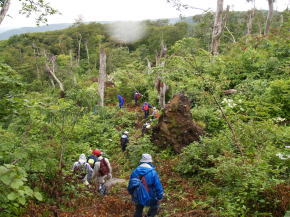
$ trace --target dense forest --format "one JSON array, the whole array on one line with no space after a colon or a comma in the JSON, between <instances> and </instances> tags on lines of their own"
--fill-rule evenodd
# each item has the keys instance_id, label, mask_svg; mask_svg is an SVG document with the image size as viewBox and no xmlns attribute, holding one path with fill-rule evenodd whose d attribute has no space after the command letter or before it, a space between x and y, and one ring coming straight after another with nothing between
<instances>
[{"instance_id":1,"label":"dense forest","mask_svg":"<svg viewBox=\"0 0 290 217\"><path fill-rule=\"evenodd\" d=\"M83 24L80 20L71 27L64 30L18 35L0 43L0 216L133 216L134 208L126 188L131 172L138 164L142 153L149 153L153 156L165 193L158 216L284 216L289 206L290 191L289 178L289 117L290 113L289 46L289 10L274 13L269 34L264 34L264 25L268 12L255 10L255 15L251 17L249 12L228 12L225 16L218 52L213 54L211 47L215 13L209 12L192 17L192 21L169 24L168 20L144 21L144 37L133 43L117 42L107 31L111 24ZM170 145L158 145L153 138L158 137L153 129L141 135L141 129L145 121L140 106L146 101L158 108L162 117L167 105L177 93L189 98L191 119L203 130L199 139L177 150ZM101 149L112 165L114 176L127 181L114 185L107 195L103 196L93 186L89 187L76 182L72 174L72 166L82 152L88 155L95 148ZM121 152L120 137L124 130L129 132L130 141L125 153ZM143 95L138 106L134 105L134 91L138 91ZM125 98L125 108L119 109L117 93ZM159 124L161 118L150 123L153 128ZM178 130L178 119L175 124Z\"/></svg>"}]
</instances>

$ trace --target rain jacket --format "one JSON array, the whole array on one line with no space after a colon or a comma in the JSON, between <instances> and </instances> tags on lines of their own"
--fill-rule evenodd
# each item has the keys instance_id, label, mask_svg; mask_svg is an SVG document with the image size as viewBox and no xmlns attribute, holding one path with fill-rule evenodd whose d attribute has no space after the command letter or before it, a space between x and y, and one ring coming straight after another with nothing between
<instances>
[{"instance_id":1,"label":"rain jacket","mask_svg":"<svg viewBox=\"0 0 290 217\"><path fill-rule=\"evenodd\" d=\"M134 191L136 188L138 184L135 179L138 179L143 176L145 177L147 185L148 185L149 189L149 193L150 199L147 201L140 201L136 203L140 204L144 204L146 206L152 206L157 204L157 201L161 200L163 197L163 188L159 178L158 174L151 163L141 163L132 173L130 177L130 179L128 187L128 192L133 196L134 196ZM135 202L134 197L133 199Z\"/></svg>"},{"instance_id":2,"label":"rain jacket","mask_svg":"<svg viewBox=\"0 0 290 217\"><path fill-rule=\"evenodd\" d=\"M119 102L119 107L121 108L124 104L124 99L121 95L117 95Z\"/></svg>"}]
</instances>

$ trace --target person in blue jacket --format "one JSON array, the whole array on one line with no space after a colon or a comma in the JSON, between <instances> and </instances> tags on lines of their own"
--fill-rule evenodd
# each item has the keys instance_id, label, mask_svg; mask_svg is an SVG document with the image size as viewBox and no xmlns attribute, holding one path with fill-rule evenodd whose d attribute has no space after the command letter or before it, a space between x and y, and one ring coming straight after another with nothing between
<instances>
[{"instance_id":1,"label":"person in blue jacket","mask_svg":"<svg viewBox=\"0 0 290 217\"><path fill-rule=\"evenodd\" d=\"M117 95L119 102L119 107L122 108L124 104L125 100L124 99L121 95Z\"/></svg>"},{"instance_id":2,"label":"person in blue jacket","mask_svg":"<svg viewBox=\"0 0 290 217\"><path fill-rule=\"evenodd\" d=\"M158 174L155 169L155 166L151 163L153 162L152 158L150 154L142 154L142 158L141 158L139 166L132 172L129 183L128 187L128 191L132 196L133 201L135 202L136 206L134 217L142 217L144 206L148 206L150 207L147 214L148 217L152 217L157 214L160 202L159 202L163 197L163 188L159 178ZM149 195L146 201L140 201L140 199L145 197L136 197L135 190L136 192L136 184L135 180L140 179L139 183L144 184L145 188Z\"/></svg>"}]
</instances>

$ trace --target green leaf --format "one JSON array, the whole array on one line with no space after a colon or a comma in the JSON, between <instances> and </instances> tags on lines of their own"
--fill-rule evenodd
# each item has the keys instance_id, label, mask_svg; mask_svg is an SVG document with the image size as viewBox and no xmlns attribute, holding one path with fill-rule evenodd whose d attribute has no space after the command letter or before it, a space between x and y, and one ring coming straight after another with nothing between
<instances>
[{"instance_id":1,"label":"green leaf","mask_svg":"<svg viewBox=\"0 0 290 217\"><path fill-rule=\"evenodd\" d=\"M11 200L12 201L16 199L17 198L17 194L15 192L11 192L11 193L7 195L8 200Z\"/></svg>"},{"instance_id":2,"label":"green leaf","mask_svg":"<svg viewBox=\"0 0 290 217\"><path fill-rule=\"evenodd\" d=\"M18 189L20 187L24 184L23 181L22 181L18 179L17 179L13 181L10 186L14 189Z\"/></svg>"},{"instance_id":3,"label":"green leaf","mask_svg":"<svg viewBox=\"0 0 290 217\"><path fill-rule=\"evenodd\" d=\"M5 185L9 185L11 181L11 178L9 176L5 175L4 175L0 177L0 179Z\"/></svg>"},{"instance_id":4,"label":"green leaf","mask_svg":"<svg viewBox=\"0 0 290 217\"><path fill-rule=\"evenodd\" d=\"M34 192L34 195L37 200L42 201L43 199L43 198L41 194L41 193L38 192Z\"/></svg>"},{"instance_id":5,"label":"green leaf","mask_svg":"<svg viewBox=\"0 0 290 217\"><path fill-rule=\"evenodd\" d=\"M25 197L20 197L18 200L20 204L25 205L26 202Z\"/></svg>"},{"instance_id":6,"label":"green leaf","mask_svg":"<svg viewBox=\"0 0 290 217\"><path fill-rule=\"evenodd\" d=\"M29 196L33 196L33 191L30 187L26 186L24 186L24 190L25 194Z\"/></svg>"},{"instance_id":7,"label":"green leaf","mask_svg":"<svg viewBox=\"0 0 290 217\"><path fill-rule=\"evenodd\" d=\"M2 166L0 166L0 176L1 176L9 170L5 167L3 166Z\"/></svg>"}]
</instances>

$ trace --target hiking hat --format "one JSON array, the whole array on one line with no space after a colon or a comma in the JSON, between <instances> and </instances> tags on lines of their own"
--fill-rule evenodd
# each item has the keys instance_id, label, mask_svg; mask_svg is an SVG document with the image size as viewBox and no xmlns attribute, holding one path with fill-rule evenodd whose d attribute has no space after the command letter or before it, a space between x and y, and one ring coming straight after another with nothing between
<instances>
[{"instance_id":1,"label":"hiking hat","mask_svg":"<svg viewBox=\"0 0 290 217\"><path fill-rule=\"evenodd\" d=\"M130 133L127 131L125 131L124 134L126 134L126 135Z\"/></svg>"},{"instance_id":2,"label":"hiking hat","mask_svg":"<svg viewBox=\"0 0 290 217\"><path fill-rule=\"evenodd\" d=\"M79 158L79 162L82 164L86 162L86 158L85 154L81 154Z\"/></svg>"},{"instance_id":3,"label":"hiking hat","mask_svg":"<svg viewBox=\"0 0 290 217\"><path fill-rule=\"evenodd\" d=\"M102 154L100 150L96 149L92 151L92 154L96 156L100 156Z\"/></svg>"},{"instance_id":4,"label":"hiking hat","mask_svg":"<svg viewBox=\"0 0 290 217\"><path fill-rule=\"evenodd\" d=\"M148 163L153 162L152 157L150 154L144 153L143 155L142 153L142 157L140 161L141 162Z\"/></svg>"}]
</instances>

